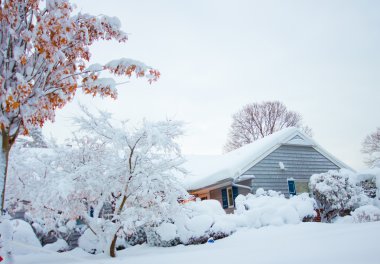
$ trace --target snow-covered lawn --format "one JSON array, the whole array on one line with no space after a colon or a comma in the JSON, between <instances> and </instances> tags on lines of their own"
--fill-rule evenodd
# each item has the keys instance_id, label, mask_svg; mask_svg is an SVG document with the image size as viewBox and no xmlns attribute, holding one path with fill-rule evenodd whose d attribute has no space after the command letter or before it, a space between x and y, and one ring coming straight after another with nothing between
<instances>
[{"instance_id":1,"label":"snow-covered lawn","mask_svg":"<svg viewBox=\"0 0 380 264\"><path fill-rule=\"evenodd\" d=\"M16 263L24 264L29 263L37 264L50 263L58 264L65 263L109 264L114 263L153 264L164 264L179 263L183 264L206 263L228 264L233 263L256 263L260 264L275 263L287 264L302 263L312 264L331 263L380 264L380 222L356 224L337 224L303 223L296 225L270 226L257 229L240 229L232 236L207 244L191 246L180 246L168 248L149 247L144 245L132 247L118 253L118 258L112 259L103 255L90 255L78 249L72 252L62 253L38 253L26 255L15 256Z\"/></svg>"}]
</instances>

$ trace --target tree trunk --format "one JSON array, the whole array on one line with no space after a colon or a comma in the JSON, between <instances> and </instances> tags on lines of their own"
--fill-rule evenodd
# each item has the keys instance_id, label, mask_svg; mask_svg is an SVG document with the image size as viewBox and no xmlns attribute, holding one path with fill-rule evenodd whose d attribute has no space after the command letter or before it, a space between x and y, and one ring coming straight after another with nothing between
<instances>
[{"instance_id":1,"label":"tree trunk","mask_svg":"<svg viewBox=\"0 0 380 264\"><path fill-rule=\"evenodd\" d=\"M110 248L110 256L112 257L116 257L116 247L117 235L115 234L111 243Z\"/></svg>"},{"instance_id":2,"label":"tree trunk","mask_svg":"<svg viewBox=\"0 0 380 264\"><path fill-rule=\"evenodd\" d=\"M9 154L14 141L9 135L6 131L2 130L2 147L0 155L0 176L1 202L1 212L4 213L5 205L5 196L7 177L8 172Z\"/></svg>"},{"instance_id":3,"label":"tree trunk","mask_svg":"<svg viewBox=\"0 0 380 264\"><path fill-rule=\"evenodd\" d=\"M110 256L112 257L116 257L116 249L117 233L119 230L118 228L117 230L114 235L114 236L110 245L110 250L109 248ZM117 215L121 215L120 214L126 202L128 196L124 195L121 203L117 211L116 212Z\"/></svg>"}]
</instances>

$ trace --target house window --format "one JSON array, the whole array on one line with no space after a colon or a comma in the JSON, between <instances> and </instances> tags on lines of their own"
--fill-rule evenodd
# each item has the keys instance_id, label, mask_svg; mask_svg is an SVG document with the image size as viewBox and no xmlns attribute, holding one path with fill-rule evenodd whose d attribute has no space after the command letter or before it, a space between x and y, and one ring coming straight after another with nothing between
<instances>
[{"instance_id":1,"label":"house window","mask_svg":"<svg viewBox=\"0 0 380 264\"><path fill-rule=\"evenodd\" d=\"M296 193L300 194L303 193L309 193L309 191L308 182L306 181L296 181L295 186L296 184Z\"/></svg>"},{"instance_id":2,"label":"house window","mask_svg":"<svg viewBox=\"0 0 380 264\"><path fill-rule=\"evenodd\" d=\"M292 196L298 194L305 193L309 193L309 190L308 183L309 182L300 180L294 181L296 180L292 179L293 178L287 180L288 184L289 194Z\"/></svg>"},{"instance_id":3,"label":"house window","mask_svg":"<svg viewBox=\"0 0 380 264\"><path fill-rule=\"evenodd\" d=\"M206 194L200 194L199 193L198 198L200 198L200 200L203 200L201 201L209 199L207 192Z\"/></svg>"},{"instance_id":4,"label":"house window","mask_svg":"<svg viewBox=\"0 0 380 264\"><path fill-rule=\"evenodd\" d=\"M228 207L232 207L234 206L233 191L231 187L230 187L228 188L227 189L227 193L228 203Z\"/></svg>"},{"instance_id":5,"label":"house window","mask_svg":"<svg viewBox=\"0 0 380 264\"><path fill-rule=\"evenodd\" d=\"M234 203L235 198L237 197L239 192L237 187L233 186L231 187L229 187L221 189L222 199L222 203L223 209L232 208L233 208L235 204Z\"/></svg>"}]
</instances>

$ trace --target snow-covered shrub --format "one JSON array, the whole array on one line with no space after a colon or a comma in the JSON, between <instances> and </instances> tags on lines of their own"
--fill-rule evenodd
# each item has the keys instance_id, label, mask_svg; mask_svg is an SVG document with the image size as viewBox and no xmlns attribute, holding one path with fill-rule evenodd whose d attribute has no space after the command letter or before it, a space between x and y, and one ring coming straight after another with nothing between
<instances>
[{"instance_id":1,"label":"snow-covered shrub","mask_svg":"<svg viewBox=\"0 0 380 264\"><path fill-rule=\"evenodd\" d=\"M374 197L379 196L380 193L378 192L380 184L380 168L372 168L370 169L366 169L352 174L351 176L354 183L362 187L364 194L371 198L376 198Z\"/></svg>"},{"instance_id":2,"label":"snow-covered shrub","mask_svg":"<svg viewBox=\"0 0 380 264\"><path fill-rule=\"evenodd\" d=\"M234 222L232 215L227 215L217 200L207 200L201 201L199 200L194 202L189 202L183 205L183 209L176 214L171 216L171 220L162 223L156 227L147 230L148 242L149 244L157 246L173 246L179 244L185 244L185 245L206 243L210 238L219 239L228 236L236 231L236 225Z\"/></svg>"},{"instance_id":3,"label":"snow-covered shrub","mask_svg":"<svg viewBox=\"0 0 380 264\"><path fill-rule=\"evenodd\" d=\"M377 167L369 169L363 170L353 175L353 181L358 185L362 187L364 192L369 198L374 198L373 203L380 207L380 168Z\"/></svg>"},{"instance_id":4,"label":"snow-covered shrub","mask_svg":"<svg viewBox=\"0 0 380 264\"><path fill-rule=\"evenodd\" d=\"M62 224L69 219L81 219L96 235L102 251L114 257L118 238L124 233L128 235L139 227L147 228L156 226L165 221L169 221L168 216L175 214L180 208L178 200L189 195L174 175L185 171L180 167L184 160L177 140L183 133L182 122L170 120L159 122L142 121L139 127L132 126L127 121L115 122L109 113L104 112L94 115L83 108L83 116L75 119L80 129L74 136L69 145L57 146L53 149L42 150L46 155L41 154L39 150L20 150L20 155L13 155L14 165L12 172L20 177L12 177L11 188L16 198L31 201L28 210L35 217L41 217L48 228L60 228L60 234L68 230ZM100 252L97 247L85 247L87 251ZM104 209L107 205L107 214L104 214Z\"/></svg>"},{"instance_id":5,"label":"snow-covered shrub","mask_svg":"<svg viewBox=\"0 0 380 264\"><path fill-rule=\"evenodd\" d=\"M363 222L367 222L380 221L380 210L378 207L371 205L366 205L358 208L350 214L353 218L353 221L359 223Z\"/></svg>"},{"instance_id":6,"label":"snow-covered shrub","mask_svg":"<svg viewBox=\"0 0 380 264\"><path fill-rule=\"evenodd\" d=\"M146 229L147 241L149 245L155 246L166 247L175 246L181 243L180 242L177 232L177 227L174 223L163 222L163 223L158 226L159 227L152 228L148 228Z\"/></svg>"},{"instance_id":7,"label":"snow-covered shrub","mask_svg":"<svg viewBox=\"0 0 380 264\"><path fill-rule=\"evenodd\" d=\"M309 197L307 193L294 196L288 199L284 195L274 191L265 191L261 188L257 190L256 195L251 194L245 195L247 196L239 195L235 200L237 209L235 211L237 223L241 226L253 227L258 228L263 226L274 225L276 226L286 224L298 224L306 217L313 217L315 214L314 207L315 209L315 200Z\"/></svg>"},{"instance_id":8,"label":"snow-covered shrub","mask_svg":"<svg viewBox=\"0 0 380 264\"><path fill-rule=\"evenodd\" d=\"M356 208L360 205L362 192L361 188L355 184L353 179L355 174L348 170L342 169L338 171L329 171L325 173L317 174L311 176L309 184L309 187L317 203L319 209L322 209L322 221L330 222L335 217L339 215L343 216Z\"/></svg>"},{"instance_id":9,"label":"snow-covered shrub","mask_svg":"<svg viewBox=\"0 0 380 264\"><path fill-rule=\"evenodd\" d=\"M133 230L126 230L126 234L125 238L128 245L132 246L139 245L143 244L147 242L147 236L145 230L141 225L140 227L138 227Z\"/></svg>"},{"instance_id":10,"label":"snow-covered shrub","mask_svg":"<svg viewBox=\"0 0 380 264\"><path fill-rule=\"evenodd\" d=\"M184 221L177 218L176 222L179 227L181 241L185 244L194 244L205 243L210 238L217 239L225 237L230 235L236 231L236 226L231 215L226 214L219 201L213 200L205 200L192 202L185 204L186 215Z\"/></svg>"}]
</instances>

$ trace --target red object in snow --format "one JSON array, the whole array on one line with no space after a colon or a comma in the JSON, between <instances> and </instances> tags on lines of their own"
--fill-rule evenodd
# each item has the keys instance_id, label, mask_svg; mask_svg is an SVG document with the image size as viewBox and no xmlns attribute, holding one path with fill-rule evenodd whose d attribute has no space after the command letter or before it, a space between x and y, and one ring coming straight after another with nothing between
<instances>
[{"instance_id":1,"label":"red object in snow","mask_svg":"<svg viewBox=\"0 0 380 264\"><path fill-rule=\"evenodd\" d=\"M3 259L0 255L0 262L4 261L3 260Z\"/></svg>"}]
</instances>

